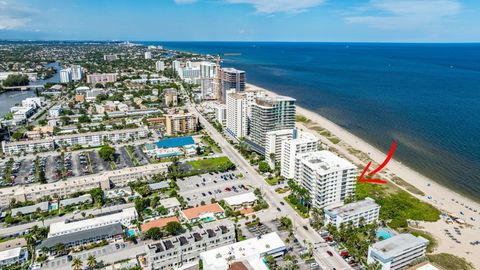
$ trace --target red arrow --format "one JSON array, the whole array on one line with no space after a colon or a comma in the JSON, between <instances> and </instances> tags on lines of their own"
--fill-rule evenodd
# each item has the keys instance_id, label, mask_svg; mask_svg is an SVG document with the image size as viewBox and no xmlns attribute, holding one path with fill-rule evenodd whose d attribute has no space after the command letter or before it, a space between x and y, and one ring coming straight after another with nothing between
<instances>
[{"instance_id":1,"label":"red arrow","mask_svg":"<svg viewBox=\"0 0 480 270\"><path fill-rule=\"evenodd\" d=\"M396 142L393 142L390 150L386 158L380 166L369 173L368 172L368 176L372 176L376 173L383 169L388 163L391 159L392 158L396 148ZM372 162L370 161L362 172L359 178L358 177L358 182L375 183L386 184L387 182L388 181L382 179L364 178L365 175Z\"/></svg>"}]
</instances>

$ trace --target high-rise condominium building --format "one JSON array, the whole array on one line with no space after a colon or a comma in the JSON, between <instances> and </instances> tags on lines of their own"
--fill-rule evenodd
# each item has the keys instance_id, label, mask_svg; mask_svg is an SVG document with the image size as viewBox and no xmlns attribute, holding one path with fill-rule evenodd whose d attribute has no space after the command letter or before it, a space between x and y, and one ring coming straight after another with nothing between
<instances>
[{"instance_id":1,"label":"high-rise condominium building","mask_svg":"<svg viewBox=\"0 0 480 270\"><path fill-rule=\"evenodd\" d=\"M156 62L156 71L164 71L165 67L165 65L164 61L159 60L159 61Z\"/></svg>"},{"instance_id":2,"label":"high-rise condominium building","mask_svg":"<svg viewBox=\"0 0 480 270\"><path fill-rule=\"evenodd\" d=\"M252 112L250 131L250 138L249 142L253 150L263 154L265 153L266 141L266 136L267 132L286 129L293 129L295 125L295 99L283 96L276 96L272 97L266 96L264 97L257 97L253 103L251 108Z\"/></svg>"},{"instance_id":3,"label":"high-rise condominium building","mask_svg":"<svg viewBox=\"0 0 480 270\"><path fill-rule=\"evenodd\" d=\"M294 133L294 129L285 129L283 130L271 131L266 133L265 159L268 164L269 164L271 168L275 168L275 164L280 164L281 160L281 149L283 141L289 141L293 139Z\"/></svg>"},{"instance_id":4,"label":"high-rise condominium building","mask_svg":"<svg viewBox=\"0 0 480 270\"><path fill-rule=\"evenodd\" d=\"M226 109L227 113L226 122L226 130L228 134L237 139L244 137L248 134L248 132L247 99L246 95L242 93L238 93L234 90L228 90L226 98Z\"/></svg>"},{"instance_id":5,"label":"high-rise condominium building","mask_svg":"<svg viewBox=\"0 0 480 270\"><path fill-rule=\"evenodd\" d=\"M72 80L74 81L78 81L82 79L83 77L83 68L81 66L77 65L73 65L71 68Z\"/></svg>"},{"instance_id":6,"label":"high-rise condominium building","mask_svg":"<svg viewBox=\"0 0 480 270\"><path fill-rule=\"evenodd\" d=\"M238 92L244 91L245 89L245 84L246 80L245 71L239 70L232 68L223 68L222 71L221 81L222 87L221 95L221 99L225 104L226 98L226 91L233 89L234 89Z\"/></svg>"},{"instance_id":7,"label":"high-rise condominium building","mask_svg":"<svg viewBox=\"0 0 480 270\"><path fill-rule=\"evenodd\" d=\"M286 140L282 141L281 152L281 162L280 160L281 168L281 175L289 179L294 178L295 168L295 160L297 155L310 152L317 151L319 146L319 141L314 134L307 132L295 131L292 140Z\"/></svg>"},{"instance_id":8,"label":"high-rise condominium building","mask_svg":"<svg viewBox=\"0 0 480 270\"><path fill-rule=\"evenodd\" d=\"M146 51L144 55L144 58L147 59L152 59L152 53L150 51Z\"/></svg>"},{"instance_id":9,"label":"high-rise condominium building","mask_svg":"<svg viewBox=\"0 0 480 270\"><path fill-rule=\"evenodd\" d=\"M309 193L311 200L312 206L319 208L338 204L339 205L348 197L354 195L357 169L355 165L329 151L323 150L298 155L295 162L295 180L305 188Z\"/></svg>"},{"instance_id":10,"label":"high-rise condominium building","mask_svg":"<svg viewBox=\"0 0 480 270\"><path fill-rule=\"evenodd\" d=\"M216 64L211 62L204 61L200 63L200 76L202 79L207 78L215 78L216 74Z\"/></svg>"},{"instance_id":11,"label":"high-rise condominium building","mask_svg":"<svg viewBox=\"0 0 480 270\"><path fill-rule=\"evenodd\" d=\"M64 69L60 70L60 82L63 83L67 83L73 80L72 79L71 69L67 68L68 69Z\"/></svg>"}]
</instances>

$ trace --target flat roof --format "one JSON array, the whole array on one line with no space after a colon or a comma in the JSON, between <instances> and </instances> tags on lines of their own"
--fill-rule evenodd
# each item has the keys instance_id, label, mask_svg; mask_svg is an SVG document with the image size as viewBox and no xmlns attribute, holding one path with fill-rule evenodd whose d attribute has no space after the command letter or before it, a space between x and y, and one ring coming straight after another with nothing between
<instances>
[{"instance_id":1,"label":"flat roof","mask_svg":"<svg viewBox=\"0 0 480 270\"><path fill-rule=\"evenodd\" d=\"M157 227L161 228L165 227L168 223L173 222L179 222L178 218L175 216L170 216L172 217L167 217L154 220L153 220L141 225L141 230L145 232L152 228Z\"/></svg>"},{"instance_id":2,"label":"flat roof","mask_svg":"<svg viewBox=\"0 0 480 270\"><path fill-rule=\"evenodd\" d=\"M19 256L20 256L22 248L20 247L15 248L6 250L0 252L0 261L2 261L18 257Z\"/></svg>"},{"instance_id":3,"label":"flat roof","mask_svg":"<svg viewBox=\"0 0 480 270\"><path fill-rule=\"evenodd\" d=\"M66 206L70 205L75 204L86 202L92 202L92 198L90 194L85 194L78 197L60 200L60 206Z\"/></svg>"},{"instance_id":4,"label":"flat roof","mask_svg":"<svg viewBox=\"0 0 480 270\"><path fill-rule=\"evenodd\" d=\"M157 190L167 188L171 187L170 186L169 181L164 181L160 182L149 184L148 185L151 190Z\"/></svg>"},{"instance_id":5,"label":"flat roof","mask_svg":"<svg viewBox=\"0 0 480 270\"><path fill-rule=\"evenodd\" d=\"M19 212L23 214L28 214L33 213L37 211L37 209L40 209L40 211L47 211L49 207L49 202L41 202L34 205L26 206L12 209L11 212L12 216L16 216Z\"/></svg>"},{"instance_id":6,"label":"flat roof","mask_svg":"<svg viewBox=\"0 0 480 270\"><path fill-rule=\"evenodd\" d=\"M4 242L0 242L0 251L3 251L19 247L22 247L27 245L25 238L15 238Z\"/></svg>"},{"instance_id":7,"label":"flat roof","mask_svg":"<svg viewBox=\"0 0 480 270\"><path fill-rule=\"evenodd\" d=\"M197 218L204 214L208 214L223 213L224 209L217 203L212 203L214 204L209 204L203 205L196 207L183 210L182 212L185 217L190 220L196 218Z\"/></svg>"},{"instance_id":8,"label":"flat roof","mask_svg":"<svg viewBox=\"0 0 480 270\"><path fill-rule=\"evenodd\" d=\"M253 192L247 192L249 193L245 193L238 195L236 195L222 199L228 204L231 205L240 205L244 203L250 203L254 202L258 199Z\"/></svg>"},{"instance_id":9,"label":"flat roof","mask_svg":"<svg viewBox=\"0 0 480 270\"><path fill-rule=\"evenodd\" d=\"M317 173L321 174L325 174L333 171L349 169L356 169L356 166L346 159L342 158L331 152L326 150L316 151L303 154L299 155L297 158L301 160L305 164L309 167L316 170Z\"/></svg>"},{"instance_id":10,"label":"flat roof","mask_svg":"<svg viewBox=\"0 0 480 270\"><path fill-rule=\"evenodd\" d=\"M246 260L254 265L258 265L257 262L259 262L262 255L272 253L274 253L285 250L285 244L276 232L273 232L257 238L251 238L243 241L209 250L201 253L200 256L203 262L205 270L216 269L228 269L228 263L227 258L235 261L242 260Z\"/></svg>"},{"instance_id":11,"label":"flat roof","mask_svg":"<svg viewBox=\"0 0 480 270\"><path fill-rule=\"evenodd\" d=\"M160 200L159 203L164 207L168 209L169 208L177 207L181 206L181 205L177 198L173 197L172 198L168 198Z\"/></svg>"},{"instance_id":12,"label":"flat roof","mask_svg":"<svg viewBox=\"0 0 480 270\"><path fill-rule=\"evenodd\" d=\"M373 251L378 255L385 259L391 258L401 253L405 250L421 245L428 245L429 241L421 236L417 237L411 234L398 234L388 239L375 243L372 247Z\"/></svg>"},{"instance_id":13,"label":"flat roof","mask_svg":"<svg viewBox=\"0 0 480 270\"><path fill-rule=\"evenodd\" d=\"M358 213L362 213L378 207L379 208L380 206L372 199L368 197L363 200L358 201L341 206L330 208L326 208L325 214L330 214L334 216L347 216L354 215Z\"/></svg>"},{"instance_id":14,"label":"flat roof","mask_svg":"<svg viewBox=\"0 0 480 270\"><path fill-rule=\"evenodd\" d=\"M126 208L119 212L108 215L100 216L94 218L77 221L66 223L66 221L58 222L50 224L50 230L49 235L57 235L66 233L70 231L79 231L86 230L91 228L100 227L105 224L107 224L118 221L128 218L133 218L137 216L136 209L132 207L130 208Z\"/></svg>"}]
</instances>

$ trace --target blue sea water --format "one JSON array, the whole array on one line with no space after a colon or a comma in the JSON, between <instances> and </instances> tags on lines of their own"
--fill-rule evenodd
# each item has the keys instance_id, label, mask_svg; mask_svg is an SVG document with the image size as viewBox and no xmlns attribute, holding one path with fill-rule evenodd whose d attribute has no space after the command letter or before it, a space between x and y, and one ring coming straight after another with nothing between
<instances>
[{"instance_id":1,"label":"blue sea water","mask_svg":"<svg viewBox=\"0 0 480 270\"><path fill-rule=\"evenodd\" d=\"M249 82L282 94L296 98L299 105L318 113L387 152L393 140L398 142L395 158L435 180L468 196L478 200L480 192L480 44L404 44L382 43L276 43L242 42L145 42L145 44L162 45L166 48L201 53L240 53L240 56L227 56L222 65L246 70Z\"/></svg>"}]
</instances>

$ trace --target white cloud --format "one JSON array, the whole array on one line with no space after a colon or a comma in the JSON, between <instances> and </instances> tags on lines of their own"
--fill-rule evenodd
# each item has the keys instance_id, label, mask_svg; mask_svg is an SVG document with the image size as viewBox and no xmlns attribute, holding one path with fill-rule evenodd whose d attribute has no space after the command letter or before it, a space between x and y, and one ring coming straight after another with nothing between
<instances>
[{"instance_id":1,"label":"white cloud","mask_svg":"<svg viewBox=\"0 0 480 270\"><path fill-rule=\"evenodd\" d=\"M13 1L9 0L0 1L0 30L6 30L15 29L23 26L27 24L31 20L30 18L31 14L28 9L22 6L18 5Z\"/></svg>"},{"instance_id":2,"label":"white cloud","mask_svg":"<svg viewBox=\"0 0 480 270\"><path fill-rule=\"evenodd\" d=\"M444 18L451 17L457 14L461 11L461 4L456 0L371 0L368 4L357 9L357 15L350 15L344 18L349 22L354 23L363 23L374 27L387 29L421 27L439 21Z\"/></svg>"},{"instance_id":3,"label":"white cloud","mask_svg":"<svg viewBox=\"0 0 480 270\"><path fill-rule=\"evenodd\" d=\"M257 12L262 13L270 14L275 13L298 13L303 12L309 9L322 4L326 1L324 0L226 0L226 2L236 4L250 4L255 8Z\"/></svg>"}]
</instances>

